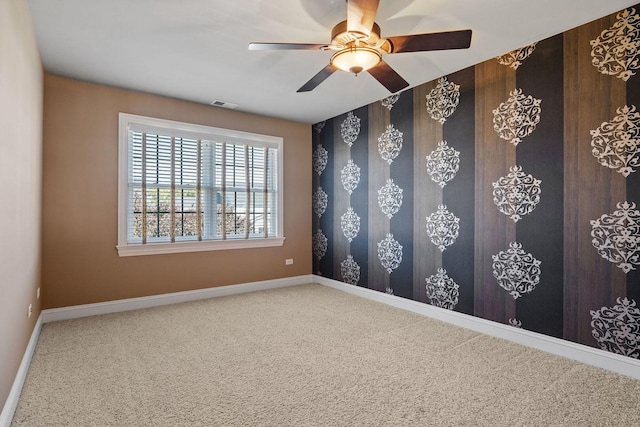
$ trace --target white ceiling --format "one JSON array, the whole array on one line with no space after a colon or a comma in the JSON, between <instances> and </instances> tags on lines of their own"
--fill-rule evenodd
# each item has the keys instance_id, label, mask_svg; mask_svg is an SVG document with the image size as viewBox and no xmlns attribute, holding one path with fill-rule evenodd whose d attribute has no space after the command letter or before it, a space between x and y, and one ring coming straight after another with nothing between
<instances>
[{"instance_id":1,"label":"white ceiling","mask_svg":"<svg viewBox=\"0 0 640 427\"><path fill-rule=\"evenodd\" d=\"M172 97L207 104L217 100L238 104L237 110L308 123L321 121L389 96L387 90L366 73L356 76L338 71L310 93L296 93L297 89L328 64L332 52L312 51L248 51L247 46L250 41L270 42L329 43L331 27L346 18L346 0L28 0L45 69L50 73L102 84ZM384 59L413 87L527 44L561 32L635 4L639 0L381 0L377 20L383 36L390 36L467 29L473 29L471 48L467 50L388 54Z\"/></svg>"}]
</instances>

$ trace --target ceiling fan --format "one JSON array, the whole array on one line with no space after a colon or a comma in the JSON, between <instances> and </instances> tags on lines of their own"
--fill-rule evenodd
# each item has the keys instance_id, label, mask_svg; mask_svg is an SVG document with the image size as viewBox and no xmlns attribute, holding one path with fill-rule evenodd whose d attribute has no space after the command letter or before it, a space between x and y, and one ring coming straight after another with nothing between
<instances>
[{"instance_id":1,"label":"ceiling fan","mask_svg":"<svg viewBox=\"0 0 640 427\"><path fill-rule=\"evenodd\" d=\"M307 92L315 88L337 70L347 71L356 75L365 70L369 73L392 93L398 92L410 85L382 59L382 54L455 49L465 49L470 46L472 30L465 30L398 36L382 38L379 25L374 23L380 0L347 0L347 20L338 23L332 30L330 44L280 43L269 43L253 42L249 44L249 50L335 50L329 64L296 91Z\"/></svg>"}]
</instances>

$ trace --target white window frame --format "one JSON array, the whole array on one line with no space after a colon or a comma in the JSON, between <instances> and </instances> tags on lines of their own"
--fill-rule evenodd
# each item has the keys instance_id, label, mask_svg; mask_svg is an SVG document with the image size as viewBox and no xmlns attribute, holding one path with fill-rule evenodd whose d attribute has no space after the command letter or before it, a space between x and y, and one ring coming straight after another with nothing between
<instances>
[{"instance_id":1,"label":"white window frame","mask_svg":"<svg viewBox=\"0 0 640 427\"><path fill-rule=\"evenodd\" d=\"M118 191L118 243L116 247L120 257L129 256L163 254L206 251L269 247L282 246L285 239L283 232L284 217L283 204L283 138L240 131L193 124L124 113L119 113ZM129 128L137 126L149 128L154 128L169 134L179 134L183 136L191 136L195 135L203 139L229 141L227 142L273 144L277 145L277 187L277 236L262 238L211 240L176 242L158 242L144 244L128 242L128 178Z\"/></svg>"}]
</instances>

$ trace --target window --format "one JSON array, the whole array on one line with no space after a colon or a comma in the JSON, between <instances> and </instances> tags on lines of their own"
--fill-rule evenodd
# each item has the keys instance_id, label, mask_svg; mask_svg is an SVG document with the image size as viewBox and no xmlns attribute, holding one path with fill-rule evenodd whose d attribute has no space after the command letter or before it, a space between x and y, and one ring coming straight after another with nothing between
<instances>
[{"instance_id":1,"label":"window","mask_svg":"<svg viewBox=\"0 0 640 427\"><path fill-rule=\"evenodd\" d=\"M123 256L283 245L282 226L282 138L119 113L119 187L118 254Z\"/></svg>"}]
</instances>

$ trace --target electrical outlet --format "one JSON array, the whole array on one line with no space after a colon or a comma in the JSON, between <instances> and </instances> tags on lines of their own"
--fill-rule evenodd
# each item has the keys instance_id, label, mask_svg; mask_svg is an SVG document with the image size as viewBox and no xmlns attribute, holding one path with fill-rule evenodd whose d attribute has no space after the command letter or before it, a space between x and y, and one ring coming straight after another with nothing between
<instances>
[{"instance_id":1,"label":"electrical outlet","mask_svg":"<svg viewBox=\"0 0 640 427\"><path fill-rule=\"evenodd\" d=\"M36 295L38 300L40 297L40 287L38 287L37 290Z\"/></svg>"},{"instance_id":2,"label":"electrical outlet","mask_svg":"<svg viewBox=\"0 0 640 427\"><path fill-rule=\"evenodd\" d=\"M30 318L32 314L32 304L29 304L28 309L28 317Z\"/></svg>"},{"instance_id":3,"label":"electrical outlet","mask_svg":"<svg viewBox=\"0 0 640 427\"><path fill-rule=\"evenodd\" d=\"M286 259L285 261L285 265L292 265L293 263L293 259Z\"/></svg>"}]
</instances>

